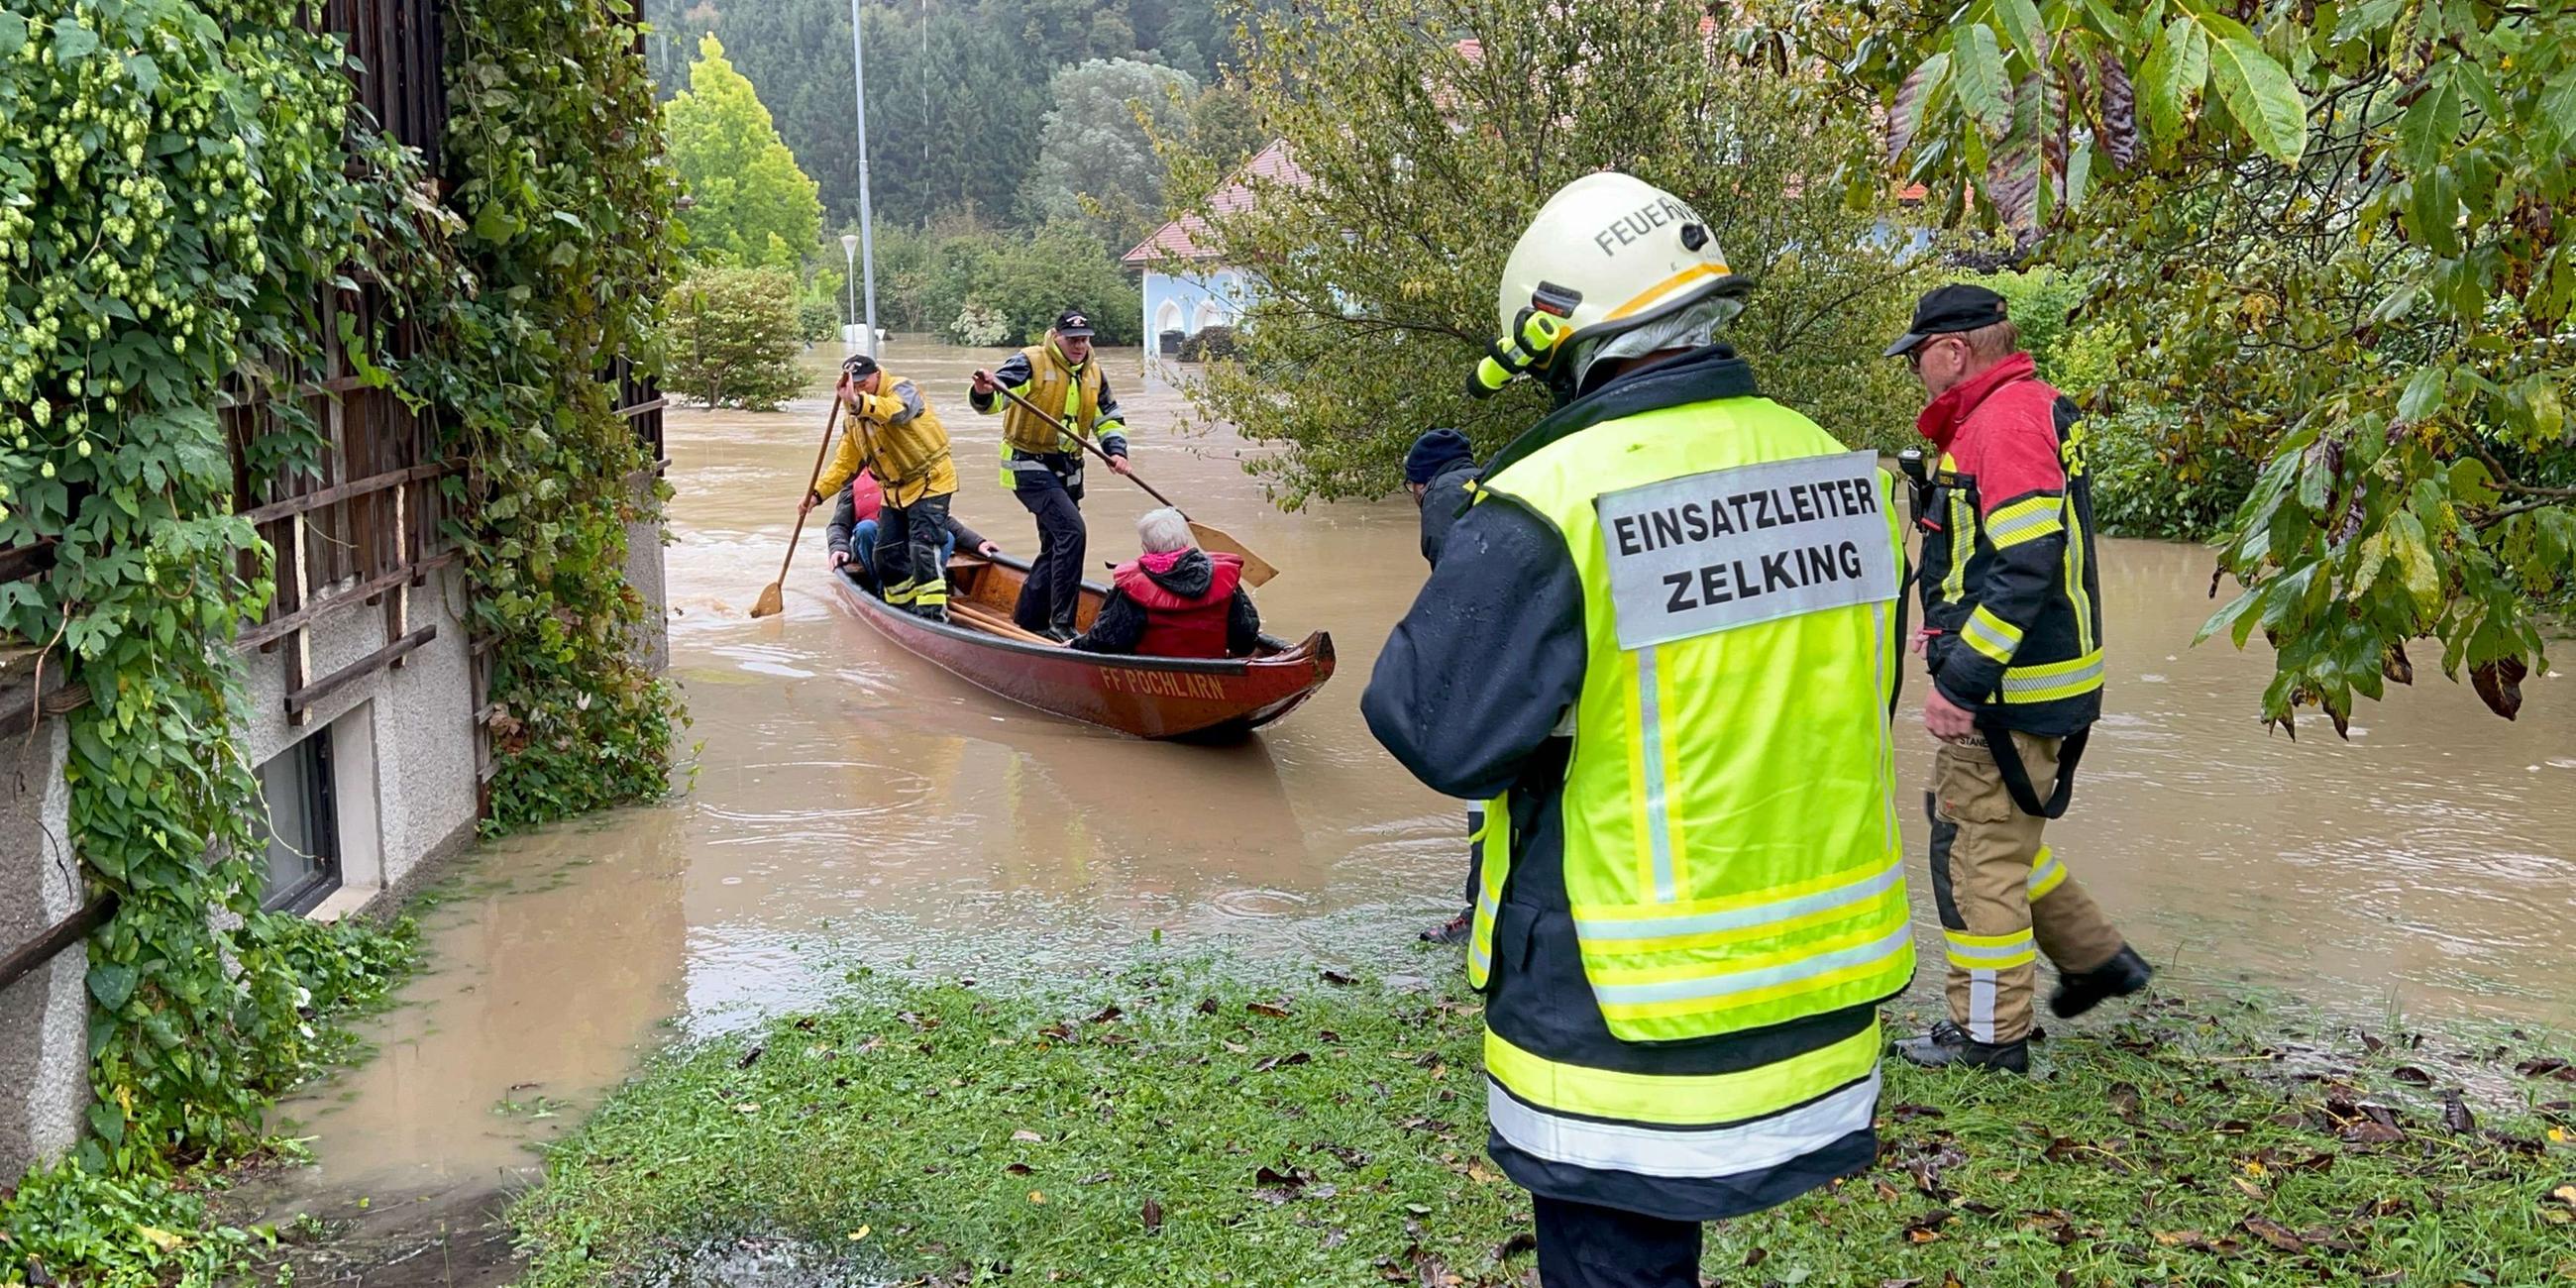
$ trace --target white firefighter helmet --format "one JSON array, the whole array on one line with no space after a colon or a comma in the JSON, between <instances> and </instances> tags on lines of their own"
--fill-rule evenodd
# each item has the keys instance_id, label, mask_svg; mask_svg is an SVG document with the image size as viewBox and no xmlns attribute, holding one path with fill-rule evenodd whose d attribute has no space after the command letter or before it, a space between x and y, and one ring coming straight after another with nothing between
<instances>
[{"instance_id":1,"label":"white firefighter helmet","mask_svg":"<svg viewBox=\"0 0 2576 1288\"><path fill-rule=\"evenodd\" d=\"M1679 198L1628 174L1606 171L1586 175L1563 186L1546 202L1515 246L1506 263L1498 295L1499 332L1508 338L1520 334L1531 310L1565 319L1564 336L1537 366L1555 366L1553 359L1591 346L1720 293L1743 295L1750 284L1733 274L1706 221Z\"/></svg>"}]
</instances>

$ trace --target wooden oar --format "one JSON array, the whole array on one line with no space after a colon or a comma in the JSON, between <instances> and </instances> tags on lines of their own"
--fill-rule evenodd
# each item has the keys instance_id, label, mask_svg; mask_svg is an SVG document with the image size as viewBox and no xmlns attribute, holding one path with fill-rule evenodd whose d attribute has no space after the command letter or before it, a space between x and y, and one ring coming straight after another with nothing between
<instances>
[{"instance_id":1,"label":"wooden oar","mask_svg":"<svg viewBox=\"0 0 2576 1288\"><path fill-rule=\"evenodd\" d=\"M1263 585L1277 576L1279 570L1222 529L1193 520L1187 520L1192 534L1202 548L1235 554L1243 560L1243 581L1255 587ZM1062 436L1072 439L1105 463L1111 460L1110 454L1088 439L1075 433L1056 417L1040 409L1009 389L996 384L996 392L1057 429ZM1129 471L1121 475L1164 505L1177 511L1181 508L1140 477Z\"/></svg>"},{"instance_id":2,"label":"wooden oar","mask_svg":"<svg viewBox=\"0 0 2576 1288\"><path fill-rule=\"evenodd\" d=\"M952 601L948 606L949 616L985 632L1007 639L1053 647L1061 647L1056 640L1028 631L993 610L959 601Z\"/></svg>"},{"instance_id":3,"label":"wooden oar","mask_svg":"<svg viewBox=\"0 0 2576 1288\"><path fill-rule=\"evenodd\" d=\"M800 497L800 507L778 578L764 588L750 614L755 619L779 614L783 609L783 582L801 536L801 529L807 510ZM843 401L836 393L833 397L824 432L805 495L811 496L828 453Z\"/></svg>"}]
</instances>

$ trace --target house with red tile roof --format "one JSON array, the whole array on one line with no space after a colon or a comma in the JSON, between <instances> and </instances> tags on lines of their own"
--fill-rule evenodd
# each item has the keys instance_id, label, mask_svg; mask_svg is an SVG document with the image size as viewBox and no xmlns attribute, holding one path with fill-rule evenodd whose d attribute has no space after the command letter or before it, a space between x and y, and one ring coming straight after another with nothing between
<instances>
[{"instance_id":1,"label":"house with red tile roof","mask_svg":"<svg viewBox=\"0 0 2576 1288\"><path fill-rule=\"evenodd\" d=\"M1310 180L1290 159L1285 140L1275 141L1242 165L1214 191L1200 209L1165 224L1122 257L1122 265L1142 273L1143 315L1150 350L1173 357L1180 341L1210 326L1235 326L1250 301L1254 278L1243 266L1225 263L1209 237L1208 217L1237 213L1253 204L1255 182L1301 187Z\"/></svg>"}]
</instances>

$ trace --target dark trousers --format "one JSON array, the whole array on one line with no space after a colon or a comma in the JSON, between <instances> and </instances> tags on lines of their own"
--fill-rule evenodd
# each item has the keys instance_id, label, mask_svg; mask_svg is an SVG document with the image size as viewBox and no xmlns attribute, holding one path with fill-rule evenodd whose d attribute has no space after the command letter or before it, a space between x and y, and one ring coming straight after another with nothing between
<instances>
[{"instance_id":1,"label":"dark trousers","mask_svg":"<svg viewBox=\"0 0 2576 1288\"><path fill-rule=\"evenodd\" d=\"M922 610L946 606L945 579L942 552L947 536L947 520L954 494L926 495L907 507L885 506L880 510L879 530L873 551L877 576L889 602L919 606Z\"/></svg>"},{"instance_id":2,"label":"dark trousers","mask_svg":"<svg viewBox=\"0 0 2576 1288\"><path fill-rule=\"evenodd\" d=\"M1016 476L1015 496L1036 519L1040 546L1012 616L1023 629L1038 631L1051 627L1067 633L1074 632L1088 532L1075 497L1054 474L1025 471Z\"/></svg>"},{"instance_id":3,"label":"dark trousers","mask_svg":"<svg viewBox=\"0 0 2576 1288\"><path fill-rule=\"evenodd\" d=\"M1698 1288L1703 1229L1700 1223L1674 1220L1534 1195L1539 1274L1545 1288Z\"/></svg>"}]
</instances>

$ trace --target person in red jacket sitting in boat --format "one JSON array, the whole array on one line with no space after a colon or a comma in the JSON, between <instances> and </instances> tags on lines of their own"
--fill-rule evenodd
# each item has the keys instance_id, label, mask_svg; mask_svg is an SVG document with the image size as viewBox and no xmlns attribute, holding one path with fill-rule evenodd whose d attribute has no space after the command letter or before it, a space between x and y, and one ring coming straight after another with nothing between
<instances>
[{"instance_id":1,"label":"person in red jacket sitting in boat","mask_svg":"<svg viewBox=\"0 0 2576 1288\"><path fill-rule=\"evenodd\" d=\"M1241 583L1242 561L1238 554L1206 552L1194 546L1186 518L1168 507L1143 514L1137 523L1143 554L1113 571L1113 584L1090 628L1070 642L1070 648L1097 653L1209 658L1250 655L1258 645L1259 614Z\"/></svg>"}]
</instances>

